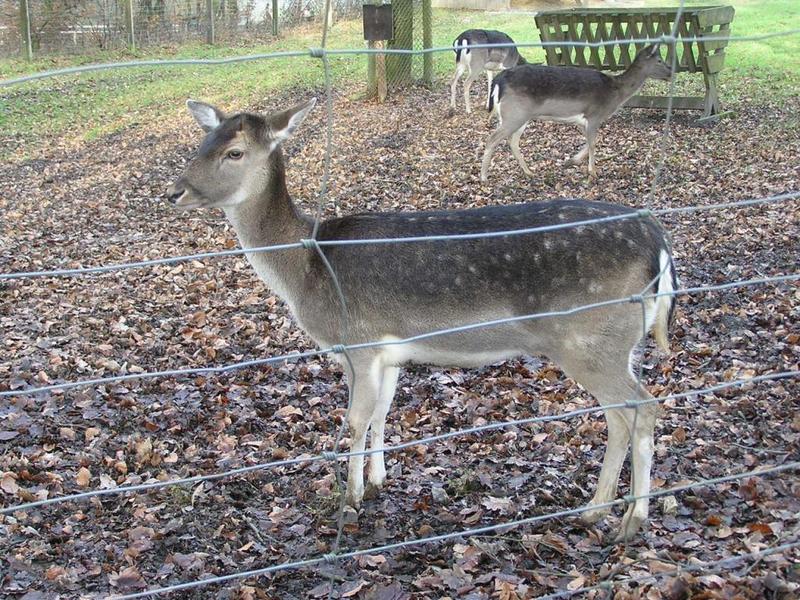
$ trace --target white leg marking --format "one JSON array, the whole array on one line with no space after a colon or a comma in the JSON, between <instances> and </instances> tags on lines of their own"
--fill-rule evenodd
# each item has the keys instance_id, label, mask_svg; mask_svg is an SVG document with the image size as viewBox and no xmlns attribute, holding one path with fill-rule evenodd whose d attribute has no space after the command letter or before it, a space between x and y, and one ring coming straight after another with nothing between
<instances>
[{"instance_id":1,"label":"white leg marking","mask_svg":"<svg viewBox=\"0 0 800 600\"><path fill-rule=\"evenodd\" d=\"M374 413L380 389L382 370L378 361L374 360L370 365L357 365L354 379L350 384L352 391L352 401L348 415L348 422L351 441L350 451L355 452L363 452L365 447L367 431ZM346 496L346 503L355 508L359 506L364 494L364 455L350 457L348 467L348 476Z\"/></svg>"},{"instance_id":2,"label":"white leg marking","mask_svg":"<svg viewBox=\"0 0 800 600\"><path fill-rule=\"evenodd\" d=\"M370 449L375 450L384 447L384 435L386 418L392 403L400 370L398 367L384 367L377 405L371 420L370 433ZM370 455L368 475L368 482L379 489L383 485L386 475L383 452L377 452Z\"/></svg>"}]
</instances>

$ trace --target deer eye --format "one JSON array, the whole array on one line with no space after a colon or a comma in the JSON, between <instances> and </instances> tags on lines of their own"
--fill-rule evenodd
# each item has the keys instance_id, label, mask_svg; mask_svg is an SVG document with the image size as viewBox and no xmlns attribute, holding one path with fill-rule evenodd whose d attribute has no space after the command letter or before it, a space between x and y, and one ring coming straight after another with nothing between
<instances>
[{"instance_id":1,"label":"deer eye","mask_svg":"<svg viewBox=\"0 0 800 600\"><path fill-rule=\"evenodd\" d=\"M242 158L243 154L244 153L240 150L234 149L227 152L226 157L227 158L234 160L238 160Z\"/></svg>"}]
</instances>

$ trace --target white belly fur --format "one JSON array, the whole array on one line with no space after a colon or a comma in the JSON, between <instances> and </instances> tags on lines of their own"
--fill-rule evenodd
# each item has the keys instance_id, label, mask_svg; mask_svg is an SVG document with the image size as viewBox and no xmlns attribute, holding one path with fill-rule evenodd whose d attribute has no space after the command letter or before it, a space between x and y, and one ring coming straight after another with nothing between
<instances>
[{"instance_id":1,"label":"white belly fur","mask_svg":"<svg viewBox=\"0 0 800 600\"><path fill-rule=\"evenodd\" d=\"M499 350L474 349L464 348L456 350L437 348L422 342L414 342L410 343L382 346L379 360L386 366L401 366L409 363L447 367L478 367L503 361L524 354L522 350L505 349ZM387 337L381 340L385 342L397 342L398 338Z\"/></svg>"}]
</instances>

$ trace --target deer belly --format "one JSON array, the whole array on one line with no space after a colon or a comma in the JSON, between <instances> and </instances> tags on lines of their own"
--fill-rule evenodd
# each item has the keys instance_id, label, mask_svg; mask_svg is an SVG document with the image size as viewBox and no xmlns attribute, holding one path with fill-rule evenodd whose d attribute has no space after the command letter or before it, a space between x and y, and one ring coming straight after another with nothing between
<instances>
[{"instance_id":1,"label":"deer belly","mask_svg":"<svg viewBox=\"0 0 800 600\"><path fill-rule=\"evenodd\" d=\"M410 364L429 365L444 367L477 367L497 363L524 354L522 350L511 347L500 347L488 348L480 343L474 344L444 344L427 341L398 344L384 346L381 352L381 360L383 364L399 366ZM384 341L395 342L398 338L385 338Z\"/></svg>"},{"instance_id":2,"label":"deer belly","mask_svg":"<svg viewBox=\"0 0 800 600\"><path fill-rule=\"evenodd\" d=\"M542 115L535 117L539 120L559 122L560 123L574 124L584 128L587 126L587 121L583 114L579 114L577 115L568 116L560 115Z\"/></svg>"}]
</instances>

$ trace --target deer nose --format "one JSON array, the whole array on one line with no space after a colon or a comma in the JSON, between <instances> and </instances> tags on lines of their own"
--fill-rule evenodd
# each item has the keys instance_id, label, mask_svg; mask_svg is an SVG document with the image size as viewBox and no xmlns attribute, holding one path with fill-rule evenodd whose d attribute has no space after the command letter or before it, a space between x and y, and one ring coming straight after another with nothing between
<instances>
[{"instance_id":1,"label":"deer nose","mask_svg":"<svg viewBox=\"0 0 800 600\"><path fill-rule=\"evenodd\" d=\"M168 188L167 193L167 198L170 203L176 204L179 199L184 195L186 190L181 186L177 186L174 184Z\"/></svg>"}]
</instances>

